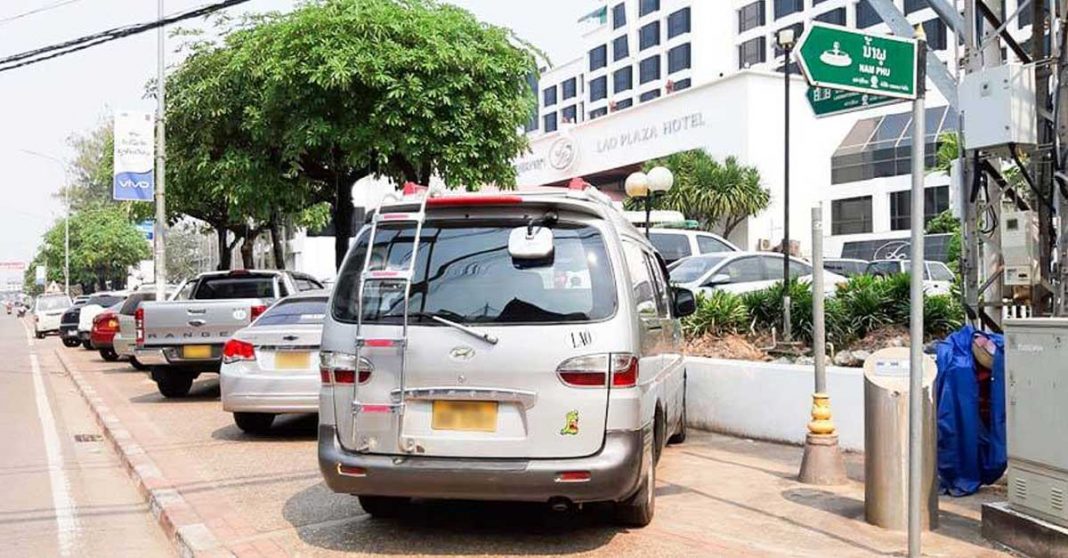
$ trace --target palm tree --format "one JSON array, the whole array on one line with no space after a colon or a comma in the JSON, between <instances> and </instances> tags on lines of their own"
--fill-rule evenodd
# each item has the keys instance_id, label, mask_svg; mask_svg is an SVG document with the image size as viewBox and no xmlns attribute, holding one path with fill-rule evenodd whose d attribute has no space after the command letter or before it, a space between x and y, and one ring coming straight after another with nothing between
<instances>
[{"instance_id":1,"label":"palm tree","mask_svg":"<svg viewBox=\"0 0 1068 558\"><path fill-rule=\"evenodd\" d=\"M762 187L759 171L754 167L741 164L733 155L720 163L703 150L692 150L674 154L664 158L648 162L645 167L646 172L654 166L665 166L673 172L675 177L674 187L658 201L658 207L682 212L687 218L697 220L705 230L714 230L717 226L723 237L728 237L737 226L750 216L757 214L767 208L770 202L770 193Z\"/></svg>"}]
</instances>

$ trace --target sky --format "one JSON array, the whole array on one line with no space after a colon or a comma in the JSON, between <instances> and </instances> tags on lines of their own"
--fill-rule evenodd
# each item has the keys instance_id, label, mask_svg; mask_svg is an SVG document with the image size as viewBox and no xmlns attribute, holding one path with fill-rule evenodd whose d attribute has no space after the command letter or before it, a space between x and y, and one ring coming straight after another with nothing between
<instances>
[{"instance_id":1,"label":"sky","mask_svg":"<svg viewBox=\"0 0 1068 558\"><path fill-rule=\"evenodd\" d=\"M154 102L144 100L145 84L156 75L156 32L151 31L46 62L0 74L0 261L31 261L42 235L63 212L62 201L55 196L64 180L63 164L50 158L65 160L73 157L68 138L92 130L118 110L154 110ZM123 25L156 19L156 0L0 0L0 58ZM565 62L582 54L577 20L598 5L597 0L447 0L466 9L485 22L512 28L519 36L540 47L555 64ZM252 0L230 12L288 11L297 3L293 0ZM210 4L212 0L165 0L165 13L172 13ZM181 61L168 42L167 65ZM13 17L42 8L51 8L25 17ZM200 25L189 20L183 26Z\"/></svg>"}]
</instances>

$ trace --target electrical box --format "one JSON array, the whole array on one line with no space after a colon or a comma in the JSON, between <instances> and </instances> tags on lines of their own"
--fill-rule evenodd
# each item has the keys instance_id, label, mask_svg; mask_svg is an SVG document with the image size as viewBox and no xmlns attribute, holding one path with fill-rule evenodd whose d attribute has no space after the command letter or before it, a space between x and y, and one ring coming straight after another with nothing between
<instances>
[{"instance_id":1,"label":"electrical box","mask_svg":"<svg viewBox=\"0 0 1068 558\"><path fill-rule=\"evenodd\" d=\"M958 90L958 98L964 122L964 140L966 149L989 149L1006 148L1010 143L1025 146L1037 145L1037 115L1036 110L1034 69L1033 65L1005 64L964 75Z\"/></svg>"},{"instance_id":2,"label":"electrical box","mask_svg":"<svg viewBox=\"0 0 1068 558\"><path fill-rule=\"evenodd\" d=\"M1001 219L1000 223L1004 264L1004 284L1011 286L1032 286L1038 284L1041 278L1038 266L1039 226L1037 216L1034 211L1019 210L1013 203L1002 204Z\"/></svg>"},{"instance_id":3,"label":"electrical box","mask_svg":"<svg viewBox=\"0 0 1068 558\"><path fill-rule=\"evenodd\" d=\"M1068 528L1068 443L1064 443L1064 432L1068 422L1068 342L1068 318L1033 318L1005 321L1005 327L1008 466L1008 493L1010 506L1020 511Z\"/></svg>"}]
</instances>

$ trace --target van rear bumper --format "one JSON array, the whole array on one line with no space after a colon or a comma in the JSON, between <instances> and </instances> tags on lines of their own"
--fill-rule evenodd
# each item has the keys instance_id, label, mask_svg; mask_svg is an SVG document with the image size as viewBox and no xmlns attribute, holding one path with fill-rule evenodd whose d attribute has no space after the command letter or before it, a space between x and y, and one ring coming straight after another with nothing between
<instances>
[{"instance_id":1,"label":"van rear bumper","mask_svg":"<svg viewBox=\"0 0 1068 558\"><path fill-rule=\"evenodd\" d=\"M404 457L353 453L340 447L334 426L320 424L318 435L319 466L326 483L334 492L362 495L447 499L544 502L556 497L564 497L576 503L625 500L638 489L644 444L652 444L651 429L607 432L602 451L589 457L551 460L442 458L415 456ZM558 482L557 475L565 471L589 471L590 480L582 482ZM364 468L366 476L350 476L339 473L340 466Z\"/></svg>"}]
</instances>

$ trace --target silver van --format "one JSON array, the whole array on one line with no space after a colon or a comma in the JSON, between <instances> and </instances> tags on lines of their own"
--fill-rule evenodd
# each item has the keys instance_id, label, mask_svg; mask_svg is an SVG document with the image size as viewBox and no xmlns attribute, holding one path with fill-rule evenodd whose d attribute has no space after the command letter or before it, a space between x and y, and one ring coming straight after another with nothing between
<instances>
[{"instance_id":1,"label":"silver van","mask_svg":"<svg viewBox=\"0 0 1068 558\"><path fill-rule=\"evenodd\" d=\"M404 199L381 207L357 237L339 274L322 331L320 414L318 452L321 472L332 491L357 495L364 510L376 516L398 515L411 498L545 502L558 511L588 502L615 502L619 522L644 527L654 511L654 466L666 442L682 442L686 437L685 375L679 318L694 312L693 292L669 288L665 265L648 242L601 193L591 188L556 193L459 194Z\"/></svg>"}]
</instances>

